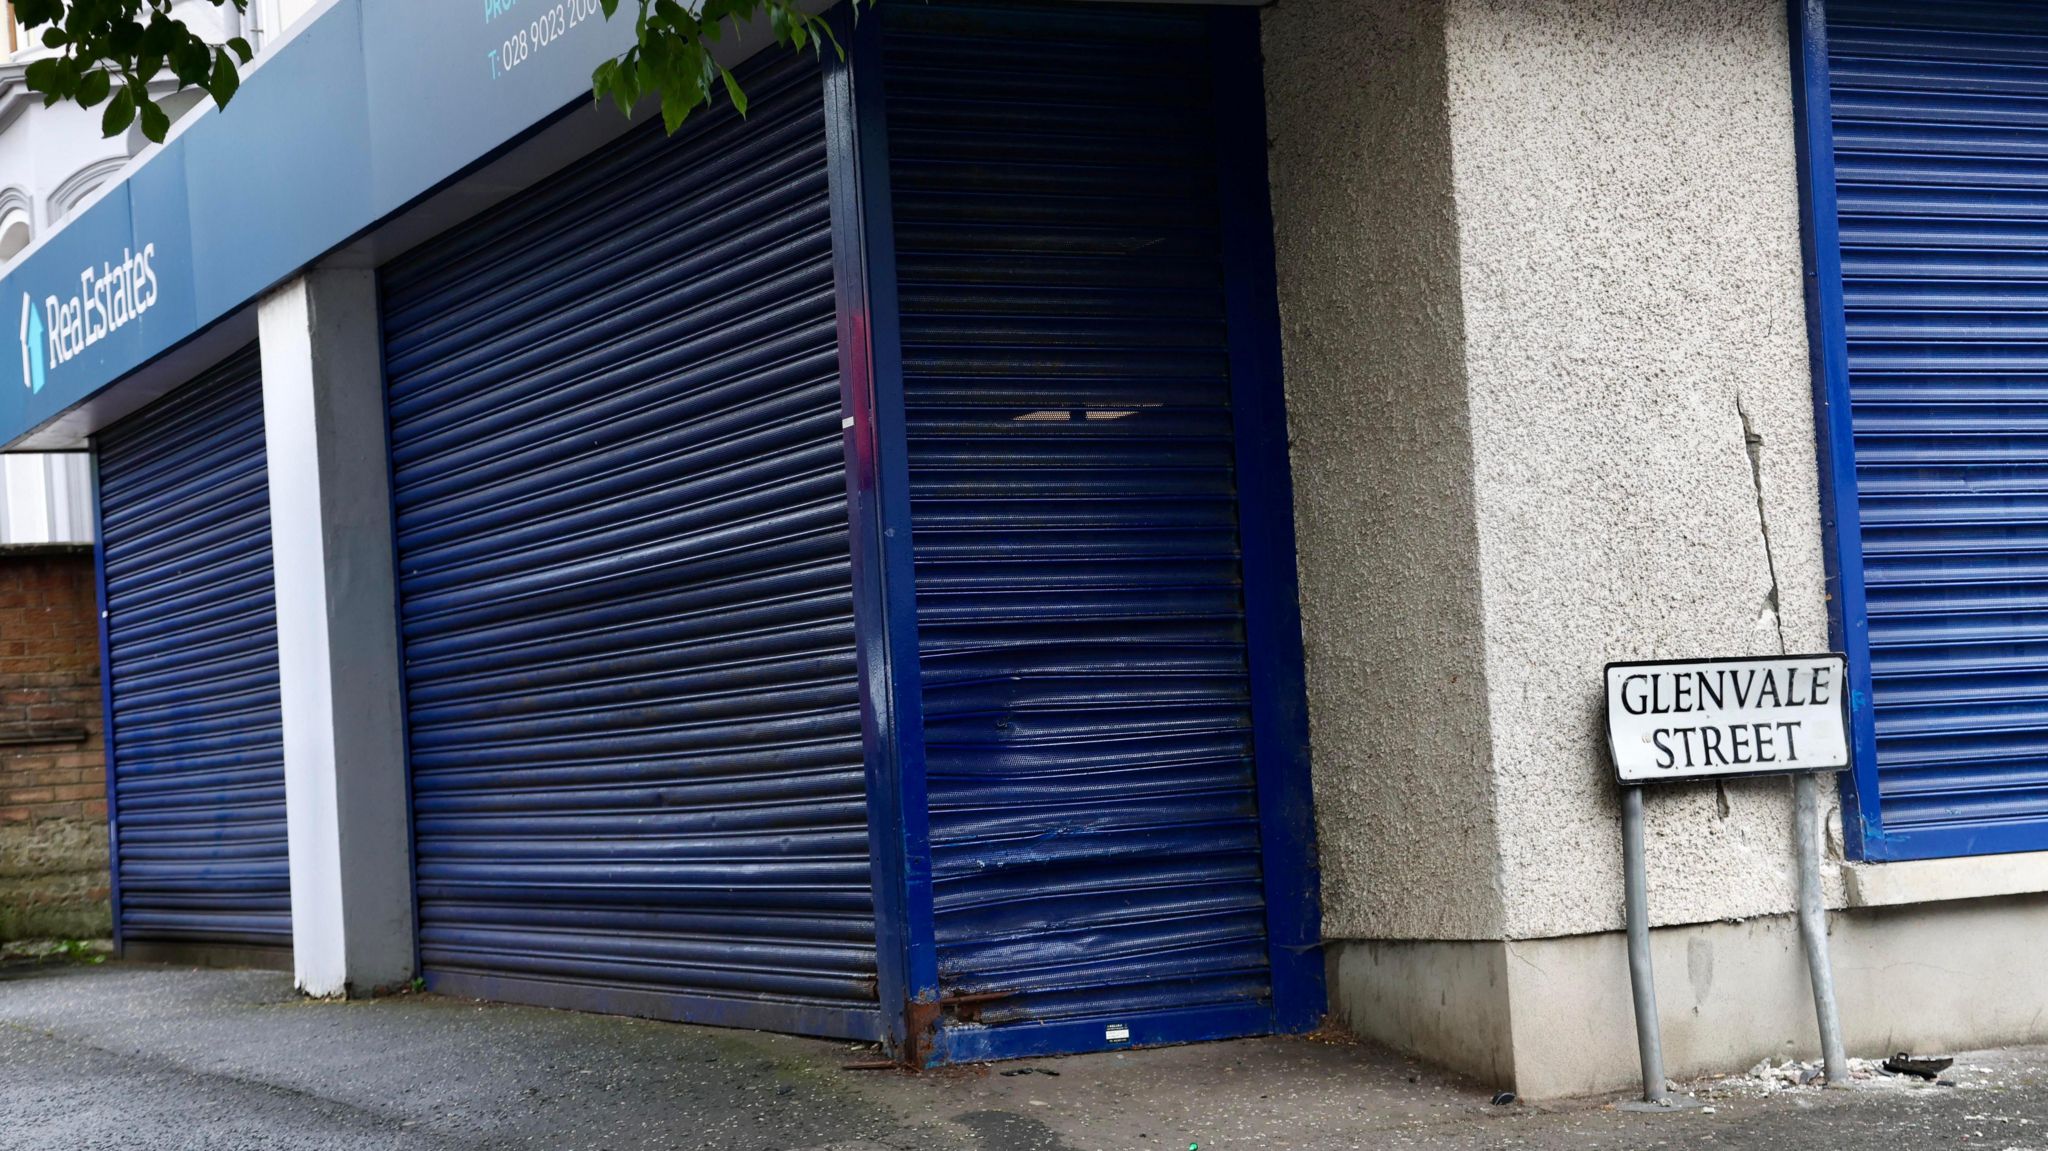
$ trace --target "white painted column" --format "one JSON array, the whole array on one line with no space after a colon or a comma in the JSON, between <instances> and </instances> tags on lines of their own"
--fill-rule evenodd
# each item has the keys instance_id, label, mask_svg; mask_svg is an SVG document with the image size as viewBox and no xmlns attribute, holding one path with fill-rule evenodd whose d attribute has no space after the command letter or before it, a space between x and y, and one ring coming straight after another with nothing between
<instances>
[{"instance_id":1,"label":"white painted column","mask_svg":"<svg viewBox=\"0 0 2048 1151\"><path fill-rule=\"evenodd\" d=\"M314 996L362 995L406 984L415 974L410 849L378 313L374 274L366 269L312 271L261 300L259 318L277 613L296 980L301 991Z\"/></svg>"}]
</instances>

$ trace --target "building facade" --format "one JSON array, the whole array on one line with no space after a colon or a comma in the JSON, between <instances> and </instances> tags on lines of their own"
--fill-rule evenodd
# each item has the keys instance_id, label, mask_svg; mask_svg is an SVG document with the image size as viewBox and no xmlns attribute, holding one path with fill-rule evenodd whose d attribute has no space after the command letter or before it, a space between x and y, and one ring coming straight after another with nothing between
<instances>
[{"instance_id":1,"label":"building facade","mask_svg":"<svg viewBox=\"0 0 2048 1151\"><path fill-rule=\"evenodd\" d=\"M109 139L101 133L98 112L66 104L48 107L23 82L26 64L48 52L15 19L12 4L0 5L0 268L5 268L39 236L58 227L128 163L146 142L137 129ZM88 543L92 541L91 462L86 452L17 454L0 459L0 547L17 544ZM311 4L295 0L258 0L245 22L203 0L185 0L172 8L175 15L212 40L242 33L260 46L267 28L280 28L303 15ZM166 80L156 89L174 118L198 105L198 93L174 93Z\"/></svg>"},{"instance_id":2,"label":"building facade","mask_svg":"<svg viewBox=\"0 0 2048 1151\"><path fill-rule=\"evenodd\" d=\"M56 228L131 159L146 142L137 129L109 139L102 136L99 112L67 104L45 108L40 96L28 90L22 77L27 63L49 53L14 17L12 3L0 10L0 267L41 235ZM211 41L242 33L260 44L267 16L271 27L281 28L310 5L287 0L281 11L278 0L259 0L246 24L204 0L181 0L173 6L173 14ZM195 93L174 94L166 81L156 91L174 118L197 104Z\"/></svg>"},{"instance_id":3,"label":"building facade","mask_svg":"<svg viewBox=\"0 0 2048 1151\"><path fill-rule=\"evenodd\" d=\"M309 994L364 994L417 976L450 993L879 1040L913 1062L956 1061L1306 1029L1321 1017L1539 1098L1628 1085L1637 1072L1622 941L1618 800L1601 733L1601 667L1616 659L1844 651L1856 756L1826 817L1831 945L1852 1050L2040 1041L2036 937L2048 908L2035 582L2039 188L2033 103L2048 86L2048 20L2026 5L1438 0L1281 0L1276 5L888 4L841 27L849 52L746 60L749 115L707 111L673 137L589 105L589 69L630 41L583 5L426 12L388 0L330 0L272 45L230 109L194 114L0 280L0 303L22 297L22 387L0 391L0 433L17 448L96 453L118 937L130 955L210 953L291 965ZM1650 884L1665 1044L1674 1074L1724 1070L1816 1045L1795 920L1790 790L1782 779L1660 788L1649 798ZM258 139L277 152L272 169L225 174Z\"/></svg>"}]
</instances>

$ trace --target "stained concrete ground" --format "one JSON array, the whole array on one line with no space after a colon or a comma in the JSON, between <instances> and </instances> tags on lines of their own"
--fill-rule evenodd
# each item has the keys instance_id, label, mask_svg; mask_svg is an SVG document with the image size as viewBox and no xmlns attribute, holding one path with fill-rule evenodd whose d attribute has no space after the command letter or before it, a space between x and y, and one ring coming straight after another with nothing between
<instances>
[{"instance_id":1,"label":"stained concrete ground","mask_svg":"<svg viewBox=\"0 0 2048 1151\"><path fill-rule=\"evenodd\" d=\"M972 1068L918 1075L846 1069L863 1054L835 1043L417 996L346 1005L300 1001L281 975L115 965L0 968L0 1149L465 1151L677 1148L758 1151L1090 1151L1094 1149L1551 1148L2048 1148L2048 1048L1969 1054L1959 1060L1955 1087L1783 1091L1756 1098L1722 1087L1712 1113L1643 1116L1614 1111L1606 1100L1494 1106L1492 1092L1367 1045L1299 1039L1258 1040Z\"/></svg>"}]
</instances>

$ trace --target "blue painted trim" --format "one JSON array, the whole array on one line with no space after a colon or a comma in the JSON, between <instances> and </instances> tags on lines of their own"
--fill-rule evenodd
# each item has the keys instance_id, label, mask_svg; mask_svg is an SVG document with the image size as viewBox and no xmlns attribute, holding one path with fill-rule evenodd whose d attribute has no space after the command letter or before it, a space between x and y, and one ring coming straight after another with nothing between
<instances>
[{"instance_id":1,"label":"blue painted trim","mask_svg":"<svg viewBox=\"0 0 2048 1151\"><path fill-rule=\"evenodd\" d=\"M868 271L861 227L861 203L852 83L845 60L827 62L823 82L834 257L837 329L864 754L876 938L877 990L886 1042L891 1051L902 1051L907 1037L905 1003L907 945L904 933L904 890L900 849L902 821L893 742L894 722L890 684L875 462L871 351L868 345ZM843 35L845 22L834 13L835 30Z\"/></svg>"},{"instance_id":2,"label":"blue painted trim","mask_svg":"<svg viewBox=\"0 0 2048 1151\"><path fill-rule=\"evenodd\" d=\"M1210 13L1214 73L1237 480L1263 870L1275 1029L1294 1033L1318 1026L1326 1007L1320 916L1320 883L1313 808L1305 679L1271 208L1269 200L1259 12L1231 7Z\"/></svg>"},{"instance_id":3,"label":"blue painted trim","mask_svg":"<svg viewBox=\"0 0 2048 1151\"><path fill-rule=\"evenodd\" d=\"M1937 828L1886 831L1882 836L1866 840L1861 859L1870 862L1892 862L1996 854L2037 853L2043 850L2040 826L2032 823L2005 827Z\"/></svg>"},{"instance_id":4,"label":"blue painted trim","mask_svg":"<svg viewBox=\"0 0 2048 1151\"><path fill-rule=\"evenodd\" d=\"M868 309L874 436L884 568L883 583L900 803L908 953L906 992L912 1002L935 1003L939 993L922 687L912 530L907 432L886 115L882 78L880 16L872 15L856 27L851 55L869 281Z\"/></svg>"},{"instance_id":5,"label":"blue painted trim","mask_svg":"<svg viewBox=\"0 0 2048 1151\"><path fill-rule=\"evenodd\" d=\"M1272 1010L1258 1003L1229 1006L1146 1012L1129 1023L1131 1034L1129 1041L1109 1042L1104 1019L1045 1023L1009 1023L998 1026L955 1023L944 1028L938 1050L939 1062L964 1063L1132 1049L1248 1037L1272 1032Z\"/></svg>"},{"instance_id":6,"label":"blue painted trim","mask_svg":"<svg viewBox=\"0 0 2048 1151\"><path fill-rule=\"evenodd\" d=\"M94 555L102 704L101 737L105 770L105 797L107 817L113 950L116 957L122 956L125 944L123 925L119 822L118 818L114 710L111 680L110 617L108 603L107 559L104 538L98 444L94 441L90 457L93 493Z\"/></svg>"},{"instance_id":7,"label":"blue painted trim","mask_svg":"<svg viewBox=\"0 0 2048 1151\"><path fill-rule=\"evenodd\" d=\"M1825 6L1824 0L1790 0L1796 163L1800 186L1801 231L1817 436L1822 528L1831 647L1848 656L1852 770L1841 775L1845 851L1852 860L1897 858L1883 828L1880 808L1864 564L1860 533L1840 244Z\"/></svg>"},{"instance_id":8,"label":"blue painted trim","mask_svg":"<svg viewBox=\"0 0 2048 1151\"><path fill-rule=\"evenodd\" d=\"M888 1043L893 1053L917 1060L929 1043L912 1003L936 1003L938 986L904 402L888 161L886 111L881 85L880 20L874 11L856 21L842 4L832 18L848 57L828 63L825 83L843 405L852 534L857 643L860 657L871 850L875 874L878 981Z\"/></svg>"}]
</instances>

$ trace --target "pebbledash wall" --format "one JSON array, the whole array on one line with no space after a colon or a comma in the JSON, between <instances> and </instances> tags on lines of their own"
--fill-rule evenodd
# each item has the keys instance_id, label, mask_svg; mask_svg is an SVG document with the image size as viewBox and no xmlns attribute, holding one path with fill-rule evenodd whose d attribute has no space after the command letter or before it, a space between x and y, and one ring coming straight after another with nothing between
<instances>
[{"instance_id":1,"label":"pebbledash wall","mask_svg":"<svg viewBox=\"0 0 2048 1151\"><path fill-rule=\"evenodd\" d=\"M105 790L93 556L90 545L66 544L0 544L0 943L21 938L100 938L109 928L109 896Z\"/></svg>"},{"instance_id":2,"label":"pebbledash wall","mask_svg":"<svg viewBox=\"0 0 2048 1151\"><path fill-rule=\"evenodd\" d=\"M1514 2L1510 0L1281 0L1265 17L1276 224L1333 1011L1358 1031L1540 1097L1628 1085L1637 1075L1623 949L1616 795L1602 742L1597 669L1610 660L1827 649L1830 641L1796 156L1791 24L1777 0ZM1780 780L1652 792L1649 805L1650 896L1667 1062L1675 1076L1815 1051L1810 994L1794 925L1790 787ZM1826 815L1834 967L1853 1052L2042 1040L2048 991L2036 938L2048 921L2048 861L2029 854L1845 865L1839 802Z\"/></svg>"}]
</instances>

